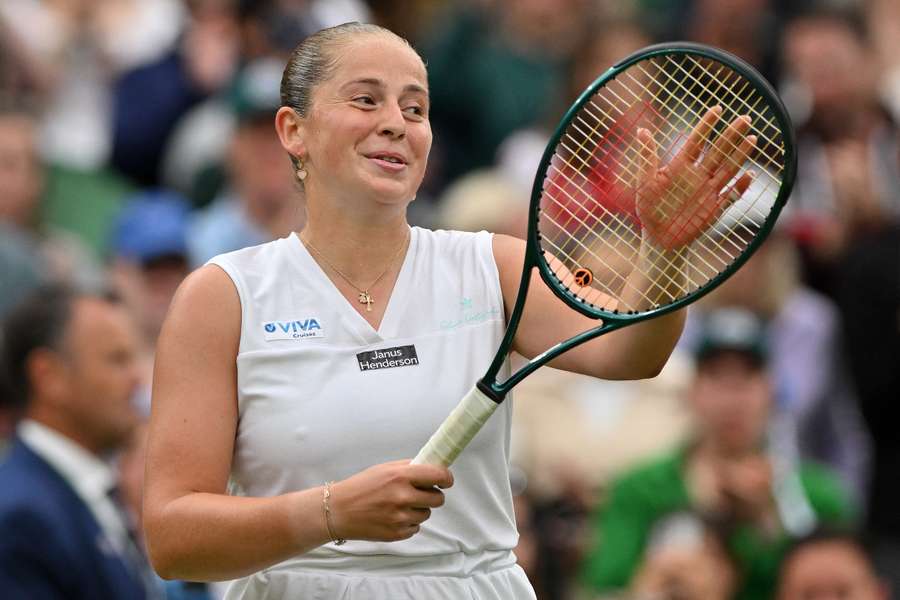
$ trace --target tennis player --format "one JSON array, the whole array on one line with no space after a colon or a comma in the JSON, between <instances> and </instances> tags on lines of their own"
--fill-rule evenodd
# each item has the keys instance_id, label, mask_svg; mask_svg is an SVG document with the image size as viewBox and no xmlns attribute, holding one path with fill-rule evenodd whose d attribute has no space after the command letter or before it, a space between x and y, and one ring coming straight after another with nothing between
<instances>
[{"instance_id":1,"label":"tennis player","mask_svg":"<svg viewBox=\"0 0 900 600\"><path fill-rule=\"evenodd\" d=\"M347 24L312 34L295 50L285 70L275 128L294 165L308 213L303 230L276 241L216 257L185 280L173 302L158 344L145 494L145 530L154 566L163 577L193 580L233 580L227 599L301 598L306 599L434 600L534 598L534 593L511 550L517 539L508 474L511 403L504 403L450 470L408 462L485 369L500 341L522 269L524 242L508 237L410 228L405 213L423 178L432 140L426 70L421 59L402 38L373 25ZM559 368L611 379L649 377L660 371L680 334L684 315L674 313L608 335L557 358ZM528 356L597 323L565 307L545 286L535 286L517 338L517 351ZM722 167L722 158L703 166L713 175ZM732 137L750 139L736 120Z\"/></svg>"}]
</instances>

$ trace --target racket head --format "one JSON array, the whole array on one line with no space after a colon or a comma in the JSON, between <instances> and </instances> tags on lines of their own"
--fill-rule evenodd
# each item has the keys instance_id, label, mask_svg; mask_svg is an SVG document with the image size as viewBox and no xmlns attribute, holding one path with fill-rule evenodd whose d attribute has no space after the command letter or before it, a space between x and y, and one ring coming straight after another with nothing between
<instances>
[{"instance_id":1,"label":"racket head","mask_svg":"<svg viewBox=\"0 0 900 600\"><path fill-rule=\"evenodd\" d=\"M531 200L526 266L537 267L543 280L558 297L579 312L610 324L641 320L681 308L715 288L740 267L767 237L788 197L795 178L797 160L793 128L785 108L774 89L751 65L726 52L700 44L680 42L649 46L620 61L589 86L566 113L547 145L535 178ZM666 164L678 151L705 113L716 105L723 110L709 138L714 141L738 115L751 115L750 133L757 136L756 148L734 176L721 189L734 202L692 243L682 247L686 285L680 294L645 294L638 306L624 301L628 275L637 264L643 230L634 199L640 192L640 145L636 129L647 128L658 144L661 164ZM739 199L727 192L739 175L751 169L757 173L754 181ZM713 143L706 143L701 160Z\"/></svg>"}]
</instances>

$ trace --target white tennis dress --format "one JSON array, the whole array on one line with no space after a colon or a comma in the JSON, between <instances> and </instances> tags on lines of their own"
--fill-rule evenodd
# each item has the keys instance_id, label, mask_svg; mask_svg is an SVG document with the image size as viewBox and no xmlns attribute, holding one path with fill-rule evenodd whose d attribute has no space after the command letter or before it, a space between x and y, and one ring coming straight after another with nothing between
<instances>
[{"instance_id":1,"label":"white tennis dress","mask_svg":"<svg viewBox=\"0 0 900 600\"><path fill-rule=\"evenodd\" d=\"M237 364L239 419L230 485L233 494L268 496L321 485L324 481L343 479L376 464L413 456L487 368L505 330L501 290L489 235L412 229L410 245L379 330L374 330L338 291L295 235L213 258L210 262L223 268L235 283L242 305L241 339ZM536 597L512 551L517 539L508 474L511 405L504 402L452 467L456 485L446 491L446 501L411 539L390 543L351 541L341 546L328 544L235 582L229 589L226 599L381 600L516 600ZM323 519L317 511L310 519Z\"/></svg>"}]
</instances>

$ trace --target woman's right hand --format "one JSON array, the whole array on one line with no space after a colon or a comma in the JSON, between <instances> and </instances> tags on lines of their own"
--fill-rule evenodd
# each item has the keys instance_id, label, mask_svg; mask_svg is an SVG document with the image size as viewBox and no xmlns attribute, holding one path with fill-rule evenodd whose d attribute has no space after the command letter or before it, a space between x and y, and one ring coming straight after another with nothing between
<instances>
[{"instance_id":1,"label":"woman's right hand","mask_svg":"<svg viewBox=\"0 0 900 600\"><path fill-rule=\"evenodd\" d=\"M453 486L453 477L448 468L431 465L412 465L408 459L376 465L340 482L332 484L330 506L334 534L342 538L375 541L395 541L407 539L419 531L421 523L430 517L431 509L444 505L444 493L437 488L445 489Z\"/></svg>"}]
</instances>

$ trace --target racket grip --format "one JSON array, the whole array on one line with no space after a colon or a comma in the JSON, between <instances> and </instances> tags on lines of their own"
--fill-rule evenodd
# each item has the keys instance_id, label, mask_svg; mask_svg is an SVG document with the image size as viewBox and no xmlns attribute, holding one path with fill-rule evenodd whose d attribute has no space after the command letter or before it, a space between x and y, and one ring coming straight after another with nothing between
<instances>
[{"instance_id":1,"label":"racket grip","mask_svg":"<svg viewBox=\"0 0 900 600\"><path fill-rule=\"evenodd\" d=\"M481 392L477 387L473 387L454 409L412 461L412 464L429 464L449 467L460 453L467 445L497 408L498 404Z\"/></svg>"}]
</instances>

